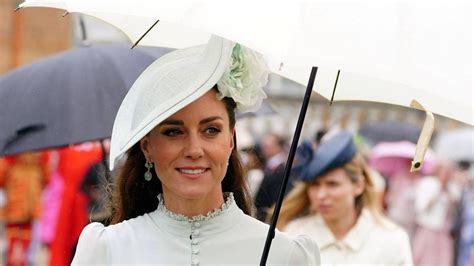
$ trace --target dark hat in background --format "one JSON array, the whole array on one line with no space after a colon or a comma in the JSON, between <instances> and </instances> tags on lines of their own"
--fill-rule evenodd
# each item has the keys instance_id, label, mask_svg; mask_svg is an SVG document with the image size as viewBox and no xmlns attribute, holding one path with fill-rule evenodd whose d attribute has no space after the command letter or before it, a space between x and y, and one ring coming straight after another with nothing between
<instances>
[{"instance_id":1,"label":"dark hat in background","mask_svg":"<svg viewBox=\"0 0 474 266\"><path fill-rule=\"evenodd\" d=\"M341 131L330 138L322 142L317 146L312 158L303 172L301 176L301 180L307 182L313 182L316 178L329 171L342 166L353 159L357 152L356 147L352 139L353 135L346 131Z\"/></svg>"}]
</instances>

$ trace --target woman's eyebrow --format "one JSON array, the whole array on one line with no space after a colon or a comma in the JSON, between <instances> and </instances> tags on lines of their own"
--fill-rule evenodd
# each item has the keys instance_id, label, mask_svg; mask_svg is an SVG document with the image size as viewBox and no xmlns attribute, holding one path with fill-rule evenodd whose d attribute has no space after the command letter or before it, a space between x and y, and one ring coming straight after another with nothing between
<instances>
[{"instance_id":1,"label":"woman's eyebrow","mask_svg":"<svg viewBox=\"0 0 474 266\"><path fill-rule=\"evenodd\" d=\"M222 120L224 119L220 116L213 116L211 117L206 118L202 120L201 120L199 124L205 124L211 122L215 120Z\"/></svg>"},{"instance_id":2,"label":"woman's eyebrow","mask_svg":"<svg viewBox=\"0 0 474 266\"><path fill-rule=\"evenodd\" d=\"M184 122L181 120L166 120L162 122L158 125L160 126L165 125L184 125Z\"/></svg>"},{"instance_id":3,"label":"woman's eyebrow","mask_svg":"<svg viewBox=\"0 0 474 266\"><path fill-rule=\"evenodd\" d=\"M184 121L182 120L173 120L169 119L171 120L166 120L160 123L159 126L166 125L184 125ZM201 120L199 124L204 124L217 120L222 120L224 119L220 116L214 116L206 118L202 120Z\"/></svg>"}]
</instances>

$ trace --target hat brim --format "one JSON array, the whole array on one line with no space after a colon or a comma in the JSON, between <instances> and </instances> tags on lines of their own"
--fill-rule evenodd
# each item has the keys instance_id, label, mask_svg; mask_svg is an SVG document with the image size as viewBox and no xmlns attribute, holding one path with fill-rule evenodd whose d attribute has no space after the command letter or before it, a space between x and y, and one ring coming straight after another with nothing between
<instances>
[{"instance_id":1,"label":"hat brim","mask_svg":"<svg viewBox=\"0 0 474 266\"><path fill-rule=\"evenodd\" d=\"M129 149L138 142L160 123L172 115L202 96L216 85L228 67L233 46L232 42L213 36L208 44L174 51L163 56L150 65L136 80L122 102L115 119L111 138L110 161L109 166L111 170L115 167L119 158Z\"/></svg>"}]
</instances>

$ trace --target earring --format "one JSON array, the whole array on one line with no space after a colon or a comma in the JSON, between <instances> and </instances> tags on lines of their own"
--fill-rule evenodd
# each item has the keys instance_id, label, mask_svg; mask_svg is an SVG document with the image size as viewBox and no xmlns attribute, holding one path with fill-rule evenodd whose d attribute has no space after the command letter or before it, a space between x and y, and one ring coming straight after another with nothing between
<instances>
[{"instance_id":1,"label":"earring","mask_svg":"<svg viewBox=\"0 0 474 266\"><path fill-rule=\"evenodd\" d=\"M153 165L150 161L146 160L145 165L145 166L147 169L147 170L144 175L144 179L147 181L150 181L152 178L152 174L150 170L152 167L153 169Z\"/></svg>"}]
</instances>

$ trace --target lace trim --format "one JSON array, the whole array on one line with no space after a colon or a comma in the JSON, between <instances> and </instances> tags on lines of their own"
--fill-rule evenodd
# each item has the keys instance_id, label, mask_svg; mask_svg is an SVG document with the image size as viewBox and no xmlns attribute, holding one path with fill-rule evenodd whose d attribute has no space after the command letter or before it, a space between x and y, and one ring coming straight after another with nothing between
<instances>
[{"instance_id":1,"label":"lace trim","mask_svg":"<svg viewBox=\"0 0 474 266\"><path fill-rule=\"evenodd\" d=\"M171 219L179 221L186 221L190 223L206 221L220 215L226 210L235 202L234 197L232 192L225 192L223 196L227 199L221 206L221 207L209 212L205 215L199 215L189 218L184 215L175 213L167 209L164 204L164 200L162 194L159 194L157 197L159 201L158 210L162 212Z\"/></svg>"}]
</instances>

